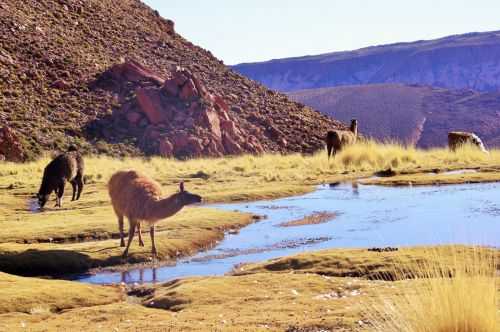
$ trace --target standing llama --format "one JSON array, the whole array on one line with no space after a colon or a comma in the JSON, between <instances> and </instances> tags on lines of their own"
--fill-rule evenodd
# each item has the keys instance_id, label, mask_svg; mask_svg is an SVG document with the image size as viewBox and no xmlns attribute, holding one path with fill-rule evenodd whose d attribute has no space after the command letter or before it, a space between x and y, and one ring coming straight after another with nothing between
<instances>
[{"instance_id":1,"label":"standing llama","mask_svg":"<svg viewBox=\"0 0 500 332\"><path fill-rule=\"evenodd\" d=\"M358 133L358 123L356 119L351 120L350 130L340 130L328 131L326 138L326 142L328 154L328 160L333 153L333 157L339 151L341 151L344 147L348 145L355 144L357 139Z\"/></svg>"},{"instance_id":2,"label":"standing llama","mask_svg":"<svg viewBox=\"0 0 500 332\"><path fill-rule=\"evenodd\" d=\"M460 132L457 131L453 132L448 132L448 144L451 151L456 151L456 149L465 144L471 144L478 147L482 152L488 153L482 141L476 134L469 132Z\"/></svg>"},{"instance_id":3,"label":"standing llama","mask_svg":"<svg viewBox=\"0 0 500 332\"><path fill-rule=\"evenodd\" d=\"M72 201L79 199L83 189L83 182L84 162L82 157L75 147L71 146L67 152L59 155L48 164L44 170L42 181L37 197L41 209L44 207L49 198L51 193L54 191L56 195L56 207L61 207L66 181L70 182L73 190L72 195Z\"/></svg>"},{"instance_id":4,"label":"standing llama","mask_svg":"<svg viewBox=\"0 0 500 332\"><path fill-rule=\"evenodd\" d=\"M123 253L123 258L127 257L129 248L134 236L136 228L138 232L140 246L145 246L142 240L140 224L143 221L150 225L150 233L152 245L152 254L155 259L157 255L155 243L155 224L161 220L171 216L180 211L184 206L201 202L201 196L187 192L184 188L183 182L180 183L180 191L166 198L161 199L161 189L158 183L135 171L134 170L116 172L110 179L108 184L108 188L113 208L118 218L119 229L120 233L120 246L125 246L124 237L124 215L129 220L129 234L126 248Z\"/></svg>"}]
</instances>

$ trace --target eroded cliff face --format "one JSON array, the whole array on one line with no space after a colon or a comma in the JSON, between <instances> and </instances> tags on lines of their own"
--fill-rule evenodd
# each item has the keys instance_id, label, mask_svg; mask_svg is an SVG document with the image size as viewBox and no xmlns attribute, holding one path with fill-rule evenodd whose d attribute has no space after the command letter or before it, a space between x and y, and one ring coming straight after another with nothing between
<instances>
[{"instance_id":1,"label":"eroded cliff face","mask_svg":"<svg viewBox=\"0 0 500 332\"><path fill-rule=\"evenodd\" d=\"M468 88L480 91L493 91L500 88L500 32L486 32L451 36L434 40L392 44L365 48L354 51L341 52L296 58L279 59L266 62L242 64L232 67L238 72L262 83L270 88L282 91L291 91L314 88L381 83L399 83L428 85L453 89L461 89Z\"/></svg>"}]
</instances>

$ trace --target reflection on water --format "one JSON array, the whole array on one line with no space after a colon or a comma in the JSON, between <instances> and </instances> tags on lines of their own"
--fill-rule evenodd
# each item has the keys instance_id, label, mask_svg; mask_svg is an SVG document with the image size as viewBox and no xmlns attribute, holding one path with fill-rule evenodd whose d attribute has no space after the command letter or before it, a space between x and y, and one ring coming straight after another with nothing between
<instances>
[{"instance_id":1,"label":"reflection on water","mask_svg":"<svg viewBox=\"0 0 500 332\"><path fill-rule=\"evenodd\" d=\"M183 260L172 266L164 266L153 269L133 269L124 274L105 272L79 277L80 281L94 283L143 282L164 281L176 278L195 275L220 275L229 271L237 264L264 260L301 252L328 248L357 247L390 247L452 243L500 246L500 183L455 185L451 186L397 187L366 186L360 183L321 186L317 191L305 195L269 201L247 203L214 205L221 209L242 211L267 216L265 220L249 225L236 234L229 234L213 249ZM335 212L339 216L331 222L293 227L274 227L284 222L303 218L318 211Z\"/></svg>"},{"instance_id":2,"label":"reflection on water","mask_svg":"<svg viewBox=\"0 0 500 332\"><path fill-rule=\"evenodd\" d=\"M357 181L354 181L351 183L353 195L358 196L359 196L359 186Z\"/></svg>"},{"instance_id":3,"label":"reflection on water","mask_svg":"<svg viewBox=\"0 0 500 332\"><path fill-rule=\"evenodd\" d=\"M155 267L149 267L145 268L141 267L141 268L134 269L129 271L125 271L119 272L120 276L120 282L127 284L138 282L138 283L149 282L157 282L157 272L156 274L157 268Z\"/></svg>"},{"instance_id":4,"label":"reflection on water","mask_svg":"<svg viewBox=\"0 0 500 332\"><path fill-rule=\"evenodd\" d=\"M41 212L39 202L38 204L38 199L33 199L33 198L28 200L28 209L33 213L37 213Z\"/></svg>"}]
</instances>

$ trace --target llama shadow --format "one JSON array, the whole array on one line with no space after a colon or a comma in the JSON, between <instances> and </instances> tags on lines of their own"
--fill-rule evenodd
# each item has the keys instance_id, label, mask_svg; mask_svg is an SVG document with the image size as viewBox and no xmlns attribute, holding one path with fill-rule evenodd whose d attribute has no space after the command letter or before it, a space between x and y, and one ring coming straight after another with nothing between
<instances>
[{"instance_id":1,"label":"llama shadow","mask_svg":"<svg viewBox=\"0 0 500 332\"><path fill-rule=\"evenodd\" d=\"M111 256L104 259L95 259L88 255L83 253L70 250L55 249L51 250L30 249L20 252L4 252L0 253L0 271L7 273L25 276L47 276L56 277L71 274L85 272L92 268L116 265L123 263L121 255ZM141 261L138 257L134 259L130 257L129 263L136 260Z\"/></svg>"},{"instance_id":2,"label":"llama shadow","mask_svg":"<svg viewBox=\"0 0 500 332\"><path fill-rule=\"evenodd\" d=\"M0 254L0 270L3 272L25 276L34 276L38 275L53 276L61 275L69 272L82 271L89 269L94 264L94 260L87 255L77 252L69 250L47 250L29 249L21 252L4 252Z\"/></svg>"}]
</instances>

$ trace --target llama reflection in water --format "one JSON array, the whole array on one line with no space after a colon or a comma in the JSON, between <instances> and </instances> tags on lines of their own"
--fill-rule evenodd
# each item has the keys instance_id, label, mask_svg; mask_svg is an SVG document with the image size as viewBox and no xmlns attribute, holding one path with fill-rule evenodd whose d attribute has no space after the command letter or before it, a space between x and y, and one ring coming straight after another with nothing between
<instances>
[{"instance_id":1,"label":"llama reflection in water","mask_svg":"<svg viewBox=\"0 0 500 332\"><path fill-rule=\"evenodd\" d=\"M121 272L121 282L127 284L136 282L139 283L147 283L151 282L153 283L157 282L157 272L155 267L151 268L151 267L147 268L140 268L136 270L130 271L125 271ZM151 271L151 273L149 279L147 275L145 278L145 271ZM138 277L136 276L137 274L138 272Z\"/></svg>"},{"instance_id":2,"label":"llama reflection in water","mask_svg":"<svg viewBox=\"0 0 500 332\"><path fill-rule=\"evenodd\" d=\"M357 181L352 181L354 182L351 182L353 194L355 196L359 196L359 186Z\"/></svg>"}]
</instances>

